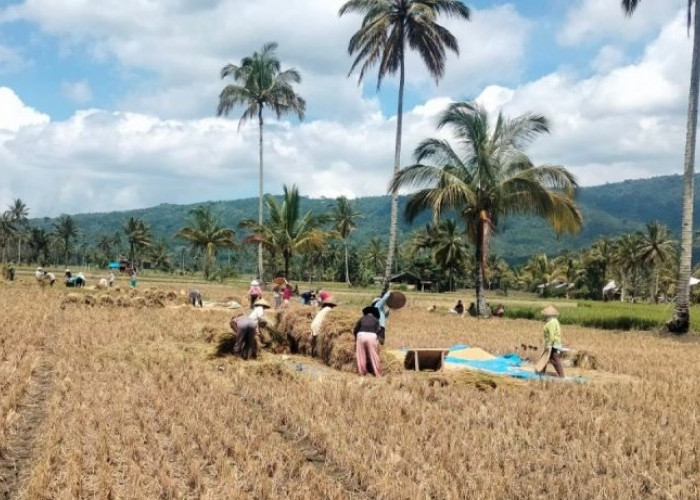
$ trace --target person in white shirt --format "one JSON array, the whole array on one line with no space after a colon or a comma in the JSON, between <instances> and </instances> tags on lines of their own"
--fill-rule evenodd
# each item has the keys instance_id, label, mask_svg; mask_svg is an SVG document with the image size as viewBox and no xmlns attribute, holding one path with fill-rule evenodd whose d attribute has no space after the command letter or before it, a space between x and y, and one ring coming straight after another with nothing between
<instances>
[{"instance_id":1,"label":"person in white shirt","mask_svg":"<svg viewBox=\"0 0 700 500\"><path fill-rule=\"evenodd\" d=\"M332 298L328 297L321 303L321 309L315 316L311 324L311 329L312 337L317 337L319 334L326 318L330 311L338 305Z\"/></svg>"}]
</instances>

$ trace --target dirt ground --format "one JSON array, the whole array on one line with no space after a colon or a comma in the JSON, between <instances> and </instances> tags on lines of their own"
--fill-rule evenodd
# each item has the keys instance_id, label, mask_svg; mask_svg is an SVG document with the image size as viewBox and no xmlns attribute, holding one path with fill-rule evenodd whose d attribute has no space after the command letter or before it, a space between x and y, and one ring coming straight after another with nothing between
<instances>
[{"instance_id":1,"label":"dirt ground","mask_svg":"<svg viewBox=\"0 0 700 500\"><path fill-rule=\"evenodd\" d=\"M569 346L595 354L598 370L566 370L588 379L581 383L490 381L432 373L396 372L380 380L334 371L308 358L265 353L255 362L213 357L214 341L209 331L226 331L230 310L195 311L187 307L107 307L70 304L61 309L65 288L41 289L30 281L0 284L0 309L5 314L0 330L0 498L487 498L700 499L700 369L700 347L695 340L683 341L647 333L623 333L564 327L564 340ZM386 349L467 344L498 354L541 343L541 323L528 321L480 320L427 312L422 298L412 298L406 308L390 315ZM209 284L203 288L206 299L219 300L244 293ZM368 298L340 292L345 308L355 308ZM159 288L180 292L179 287L165 284Z\"/></svg>"}]
</instances>

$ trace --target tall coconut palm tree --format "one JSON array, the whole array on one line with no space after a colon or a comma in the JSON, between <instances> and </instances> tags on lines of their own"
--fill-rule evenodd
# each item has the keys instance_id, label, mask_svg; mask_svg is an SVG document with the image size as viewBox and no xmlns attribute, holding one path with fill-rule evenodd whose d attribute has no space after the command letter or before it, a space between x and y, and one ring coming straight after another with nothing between
<instances>
[{"instance_id":1,"label":"tall coconut palm tree","mask_svg":"<svg viewBox=\"0 0 700 500\"><path fill-rule=\"evenodd\" d=\"M272 110L278 118L286 114L296 114L301 121L304 117L307 102L294 91L293 85L301 83L301 74L295 69L282 70L280 62L275 53L279 44L272 42L264 45L262 51L242 59L240 65L228 64L221 69L221 78L232 77L235 83L226 86L219 95L218 116L227 115L236 107L240 106L245 108L239 122L239 128L248 120L257 116L259 133L259 196L258 225L263 224L263 111L266 107ZM260 279L264 281L262 243L258 247L258 272Z\"/></svg>"},{"instance_id":2,"label":"tall coconut palm tree","mask_svg":"<svg viewBox=\"0 0 700 500\"><path fill-rule=\"evenodd\" d=\"M146 248L151 246L151 234L149 226L140 218L131 216L125 223L123 227L123 231L129 245L129 260L133 268L137 255L136 253L137 249Z\"/></svg>"},{"instance_id":3,"label":"tall coconut palm tree","mask_svg":"<svg viewBox=\"0 0 700 500\"><path fill-rule=\"evenodd\" d=\"M69 265L70 255L73 249L73 243L80 233L79 229L73 218L69 215L63 215L55 221L53 226L54 230L53 232L57 240L61 242L64 253L65 260L65 264Z\"/></svg>"},{"instance_id":4,"label":"tall coconut palm tree","mask_svg":"<svg viewBox=\"0 0 700 500\"><path fill-rule=\"evenodd\" d=\"M234 230L223 228L218 218L211 212L211 207L205 206L200 206L190 211L190 215L192 219L189 226L183 227L176 235L177 238L187 241L195 248L202 251L204 255L204 261L203 272L206 280L210 277L217 253L221 249L235 249Z\"/></svg>"},{"instance_id":5,"label":"tall coconut palm tree","mask_svg":"<svg viewBox=\"0 0 700 500\"><path fill-rule=\"evenodd\" d=\"M385 265L386 259L387 258L385 244L379 237L373 237L369 241L365 256L367 262L374 275L380 272Z\"/></svg>"},{"instance_id":6,"label":"tall coconut palm tree","mask_svg":"<svg viewBox=\"0 0 700 500\"><path fill-rule=\"evenodd\" d=\"M448 219L441 222L437 227L433 249L433 257L436 263L448 274L450 291L454 290L455 282L454 277L455 273L459 268L464 266L468 259L468 245L463 237L463 233L454 219Z\"/></svg>"},{"instance_id":7,"label":"tall coconut palm tree","mask_svg":"<svg viewBox=\"0 0 700 500\"><path fill-rule=\"evenodd\" d=\"M7 249L11 239L15 234L17 229L15 225L12 217L9 211L4 211L0 216L0 245L2 248L2 262L5 262L7 255Z\"/></svg>"},{"instance_id":8,"label":"tall coconut palm tree","mask_svg":"<svg viewBox=\"0 0 700 500\"><path fill-rule=\"evenodd\" d=\"M337 197L336 203L330 216L334 228L338 233L344 242L345 260L345 280L347 285L351 285L349 274L349 258L348 254L349 236L357 227L357 219L362 216L360 212L355 212L352 204L345 196Z\"/></svg>"},{"instance_id":9,"label":"tall coconut palm tree","mask_svg":"<svg viewBox=\"0 0 700 500\"><path fill-rule=\"evenodd\" d=\"M27 206L21 199L17 198L8 208L11 218L16 229L15 232L15 237L17 241L17 262L21 263L21 248L22 238L26 233L26 229L28 221L28 217L29 211Z\"/></svg>"},{"instance_id":10,"label":"tall coconut palm tree","mask_svg":"<svg viewBox=\"0 0 700 500\"><path fill-rule=\"evenodd\" d=\"M671 259L675 253L675 246L676 242L671 237L668 229L657 221L654 221L646 226L646 231L640 233L639 250L639 256L641 263L649 267L654 274L653 279L652 299L656 300L659 292L659 284L660 268L662 264Z\"/></svg>"},{"instance_id":11,"label":"tall coconut palm tree","mask_svg":"<svg viewBox=\"0 0 700 500\"><path fill-rule=\"evenodd\" d=\"M36 263L42 264L47 260L49 245L50 247L50 237L44 229L34 227L30 229L28 244L31 253L31 257Z\"/></svg>"},{"instance_id":12,"label":"tall coconut palm tree","mask_svg":"<svg viewBox=\"0 0 700 500\"><path fill-rule=\"evenodd\" d=\"M358 81L362 81L367 71L379 63L377 90L386 76L399 73L396 134L394 157L394 176L401 168L401 152L404 90L405 82L405 60L407 48L418 52L430 74L437 82L444 75L447 50L459 54L458 42L451 32L436 22L440 15L469 20L471 10L460 0L349 0L340 8L339 15L357 13L364 16L360 29L351 37L348 47L349 55L355 56L350 73L360 66ZM389 242L383 284L384 291L388 289L397 245L398 217L398 194L394 192L391 199L391 212Z\"/></svg>"},{"instance_id":13,"label":"tall coconut palm tree","mask_svg":"<svg viewBox=\"0 0 700 500\"><path fill-rule=\"evenodd\" d=\"M450 105L439 117L438 129L450 128L456 140L453 145L448 140L435 138L425 140L417 148L414 154L417 164L402 169L393 178L389 189L394 193L405 187L423 187L410 198L406 208L406 217L411 220L424 210L432 209L435 221L448 209L456 210L465 221L469 237L474 244L477 264L476 283L477 308L480 316L486 317L490 315L484 294L484 273L491 235L506 216L513 214L528 214L538 216L548 221L558 235L564 232L577 233L582 225L582 216L574 201L578 181L566 168L559 166L535 166L523 151L530 141L549 130L549 122L542 115L526 114L510 119L499 113L494 122L480 105L466 102L458 102Z\"/></svg>"},{"instance_id":14,"label":"tall coconut palm tree","mask_svg":"<svg viewBox=\"0 0 700 500\"><path fill-rule=\"evenodd\" d=\"M624 302L627 297L627 292L631 291L634 295L636 280L642 262L640 257L641 239L639 234L624 234L615 242L613 264L615 269L620 279L620 300Z\"/></svg>"},{"instance_id":15,"label":"tall coconut palm tree","mask_svg":"<svg viewBox=\"0 0 700 500\"><path fill-rule=\"evenodd\" d=\"M682 214L680 264L679 268L675 311L673 317L666 324L669 331L679 334L687 333L690 326L690 280L692 269L694 174L699 92L700 88L700 22L696 0L687 0L687 22L688 30L693 29L693 46L688 104L684 167L683 210ZM622 0L622 6L626 14L631 16L639 5L642 0Z\"/></svg>"},{"instance_id":16,"label":"tall coconut palm tree","mask_svg":"<svg viewBox=\"0 0 700 500\"><path fill-rule=\"evenodd\" d=\"M300 199L298 189L294 184L289 189L285 184L282 203L278 204L275 198L268 195L265 199L269 214L263 225L251 219L242 220L240 226L252 232L246 239L247 242L260 244L273 254L281 254L283 258L285 277L289 278L289 266L291 258L298 252L306 252L319 251L333 235L319 227L321 222L311 211L300 214Z\"/></svg>"}]
</instances>

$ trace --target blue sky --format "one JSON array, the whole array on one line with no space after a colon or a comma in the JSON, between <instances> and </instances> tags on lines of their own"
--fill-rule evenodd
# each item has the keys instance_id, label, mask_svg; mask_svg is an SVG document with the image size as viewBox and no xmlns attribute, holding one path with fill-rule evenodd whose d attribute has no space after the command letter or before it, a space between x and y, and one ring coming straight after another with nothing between
<instances>
[{"instance_id":1,"label":"blue sky","mask_svg":"<svg viewBox=\"0 0 700 500\"><path fill-rule=\"evenodd\" d=\"M221 83L217 72L225 62L236 61L269 40L278 40L283 64L299 68L305 78L300 90L309 102L308 117L301 125L293 120L268 121L266 191L279 192L283 182L302 184L302 193L314 196L381 194L385 189L392 148L396 85L390 79L377 94L373 73L361 89L346 74L351 62L346 53L347 40L360 18L336 16L341 0L164 0L158 3L135 0L29 0L0 2L0 90L0 156L9 180L0 185L0 204L18 196L29 200L42 215L86 209L103 210L254 195L256 160L254 127L236 133L235 122L213 118ZM616 0L475 0L466 3L474 10L471 23L447 22L460 41L461 57L449 59L447 75L437 87L425 74L418 59L409 59L406 105L405 160L416 142L434 132L434 117L450 99L478 99L492 109L513 113L533 110L549 114L556 128L552 137L533 146L532 154L541 162L565 164L578 175L583 185L678 172L685 92L690 43L682 26L683 0L646 0L633 20L625 19ZM26 179L41 175L51 187L43 191ZM621 131L618 138L602 135L604 130ZM654 129L665 134L661 139L648 139ZM82 203L75 199L77 192L85 194Z\"/></svg>"}]
</instances>

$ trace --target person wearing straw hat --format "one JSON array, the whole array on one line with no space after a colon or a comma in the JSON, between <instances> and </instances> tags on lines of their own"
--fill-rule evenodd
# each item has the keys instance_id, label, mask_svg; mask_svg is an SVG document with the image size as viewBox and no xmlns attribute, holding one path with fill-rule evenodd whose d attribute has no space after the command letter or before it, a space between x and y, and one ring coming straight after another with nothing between
<instances>
[{"instance_id":1,"label":"person wearing straw hat","mask_svg":"<svg viewBox=\"0 0 700 500\"><path fill-rule=\"evenodd\" d=\"M560 359L560 355L562 348L562 343L561 326L558 319L559 313L551 304L541 311L541 313L545 319L544 334L544 341L545 349L549 350L549 358L548 362L554 366L558 377L564 378L564 371ZM543 369L539 373L544 376L547 364L545 364Z\"/></svg>"},{"instance_id":2,"label":"person wearing straw hat","mask_svg":"<svg viewBox=\"0 0 700 500\"><path fill-rule=\"evenodd\" d=\"M354 328L353 332L356 339L356 360L358 373L363 376L368 374L367 362L368 360L372 370L372 374L376 377L382 377L382 372L379 354L379 346L378 335L381 328L380 321L380 310L373 306L369 306L364 308L362 312L363 316L359 319Z\"/></svg>"},{"instance_id":3,"label":"person wearing straw hat","mask_svg":"<svg viewBox=\"0 0 700 500\"><path fill-rule=\"evenodd\" d=\"M337 302L328 295L325 300L321 302L321 308L314 318L311 324L311 329L312 337L317 337L320 332L324 322L328 314L331 310L337 306Z\"/></svg>"},{"instance_id":4,"label":"person wearing straw hat","mask_svg":"<svg viewBox=\"0 0 700 500\"><path fill-rule=\"evenodd\" d=\"M234 347L234 353L239 355L244 359L248 359L257 358L257 335L259 326L264 326L266 322L264 315L265 310L271 307L264 299L260 299L255 302L252 312L248 316L242 315L231 319L230 325L236 334L236 339Z\"/></svg>"},{"instance_id":5,"label":"person wearing straw hat","mask_svg":"<svg viewBox=\"0 0 700 500\"><path fill-rule=\"evenodd\" d=\"M38 281L42 281L44 276L44 273L42 267L37 267L36 271L35 272L35 277Z\"/></svg>"},{"instance_id":6,"label":"person wearing straw hat","mask_svg":"<svg viewBox=\"0 0 700 500\"><path fill-rule=\"evenodd\" d=\"M250 286L248 293L250 304L251 310L258 300L262 298L262 291L260 287L260 283L256 280L251 281Z\"/></svg>"}]
</instances>

